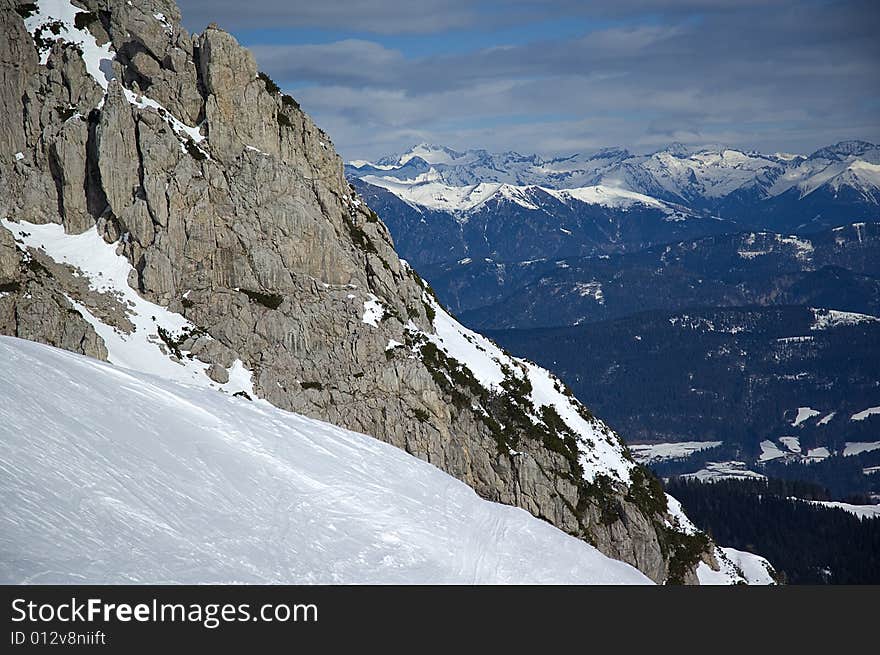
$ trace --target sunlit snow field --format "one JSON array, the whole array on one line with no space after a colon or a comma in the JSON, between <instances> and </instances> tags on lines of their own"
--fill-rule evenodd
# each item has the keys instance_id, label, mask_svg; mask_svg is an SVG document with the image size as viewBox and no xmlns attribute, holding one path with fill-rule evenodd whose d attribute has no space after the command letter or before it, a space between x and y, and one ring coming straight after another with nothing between
<instances>
[{"instance_id":1,"label":"sunlit snow field","mask_svg":"<svg viewBox=\"0 0 880 655\"><path fill-rule=\"evenodd\" d=\"M0 336L0 534L0 583L620 583L649 584L645 575L519 509L481 500L470 488L432 466L378 440L214 390L170 382L27 341Z\"/></svg>"}]
</instances>

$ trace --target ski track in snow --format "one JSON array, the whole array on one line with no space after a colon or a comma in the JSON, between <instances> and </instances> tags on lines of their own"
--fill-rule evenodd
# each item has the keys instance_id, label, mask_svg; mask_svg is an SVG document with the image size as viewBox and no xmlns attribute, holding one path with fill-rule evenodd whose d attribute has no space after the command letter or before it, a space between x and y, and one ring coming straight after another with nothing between
<instances>
[{"instance_id":1,"label":"ski track in snow","mask_svg":"<svg viewBox=\"0 0 880 655\"><path fill-rule=\"evenodd\" d=\"M258 403L151 377L29 341L0 336L0 369L5 383L0 386L0 580L4 583L619 583L647 584L651 581L631 566L605 557L594 548L519 509L482 500L470 488L431 465L375 439Z\"/></svg>"}]
</instances>

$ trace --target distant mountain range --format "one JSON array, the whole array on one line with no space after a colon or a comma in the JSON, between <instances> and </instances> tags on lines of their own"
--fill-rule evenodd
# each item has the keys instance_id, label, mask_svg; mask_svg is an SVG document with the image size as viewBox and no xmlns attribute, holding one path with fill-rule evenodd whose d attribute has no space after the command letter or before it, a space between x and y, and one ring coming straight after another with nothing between
<instances>
[{"instance_id":1,"label":"distant mountain range","mask_svg":"<svg viewBox=\"0 0 880 655\"><path fill-rule=\"evenodd\" d=\"M659 245L633 252L588 257L544 258L506 262L485 258L469 258L438 264L424 264L420 269L449 308L464 322L479 329L551 327L582 324L620 317L650 309L676 310L691 307L724 307L748 305L803 305L880 315L880 223L856 223L802 236L765 232L746 232L710 236Z\"/></svg>"},{"instance_id":2,"label":"distant mountain range","mask_svg":"<svg viewBox=\"0 0 880 655\"><path fill-rule=\"evenodd\" d=\"M640 156L619 148L556 158L419 145L404 154L347 164L347 177L389 226L399 251L427 278L439 297L465 324L484 331L513 352L551 368L633 442L643 442L642 451L680 453L650 465L661 475L690 474L701 478L760 478L765 475L814 481L838 497L878 494L880 390L877 374L880 315L880 146L848 140L806 155L755 153L726 148L688 149L678 144Z\"/></svg>"},{"instance_id":3,"label":"distant mountain range","mask_svg":"<svg viewBox=\"0 0 880 655\"><path fill-rule=\"evenodd\" d=\"M855 221L877 219L880 214L880 146L862 141L844 141L809 154L765 154L726 148L690 150L678 143L650 154L636 155L619 148L549 159L514 152L494 153L479 149L460 151L424 143L404 153L381 158L377 162L353 161L345 166L348 177L389 226L403 255L417 265L473 257L489 257L503 260L586 255L634 250L674 240L749 229L806 232L820 231Z\"/></svg>"},{"instance_id":4,"label":"distant mountain range","mask_svg":"<svg viewBox=\"0 0 880 655\"><path fill-rule=\"evenodd\" d=\"M376 162L354 161L347 164L348 174L395 191L393 180L412 190L416 188L453 189L483 185L484 194L510 192L506 187L540 186L554 189L601 188L624 199L623 204L634 201L650 204L656 200L712 208L723 206L723 201L735 194L750 194L763 199L789 194L801 199L819 192L852 193L850 200L859 199L875 207L880 201L880 146L865 141L844 141L818 150L808 155L780 153L766 154L721 147L691 150L680 144L674 144L650 154L636 155L623 148L608 148L589 155L581 154L549 159L514 152L494 153L479 149L460 152L441 146L421 144L400 155L385 156ZM480 201L478 197L450 199L448 209L467 211ZM415 194L410 197L414 204L438 208L429 198ZM631 194L642 194L646 199Z\"/></svg>"}]
</instances>

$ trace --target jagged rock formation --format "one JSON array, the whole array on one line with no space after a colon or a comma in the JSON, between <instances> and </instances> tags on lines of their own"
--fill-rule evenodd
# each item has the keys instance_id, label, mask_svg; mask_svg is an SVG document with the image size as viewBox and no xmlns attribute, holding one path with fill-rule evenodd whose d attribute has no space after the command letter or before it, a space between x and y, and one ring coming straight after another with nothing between
<instances>
[{"instance_id":1,"label":"jagged rock formation","mask_svg":"<svg viewBox=\"0 0 880 655\"><path fill-rule=\"evenodd\" d=\"M39 248L45 233L27 225L61 224L67 235L99 234L131 263L127 283L155 306L186 317L188 327L176 333L154 316L161 351L174 361L199 360L211 381L226 383L238 362L252 373L253 392L277 406L376 436L438 466L492 500L519 506L638 568L657 581L696 582L694 567L700 557L712 561L706 538L677 530L658 485L633 464L619 438L573 399L545 372L508 356L449 320L418 276L396 255L388 230L350 188L329 138L257 68L252 56L229 34L213 26L193 36L179 26L179 11L171 0L81 0L74 5L61 0L28 3L0 0L0 73L4 82L0 96L0 216L9 230L0 229L0 332L40 341L99 358L115 359L106 335L131 334L135 329L130 300L70 265L63 246ZM463 349L473 355L467 362L455 358Z\"/></svg>"}]
</instances>

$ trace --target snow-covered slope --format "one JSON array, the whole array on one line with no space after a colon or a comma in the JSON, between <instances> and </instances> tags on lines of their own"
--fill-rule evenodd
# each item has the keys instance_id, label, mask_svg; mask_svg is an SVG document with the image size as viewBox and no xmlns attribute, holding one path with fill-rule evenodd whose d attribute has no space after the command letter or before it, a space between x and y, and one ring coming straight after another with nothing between
<instances>
[{"instance_id":1,"label":"snow-covered slope","mask_svg":"<svg viewBox=\"0 0 880 655\"><path fill-rule=\"evenodd\" d=\"M759 178L776 175L784 165L774 158L727 148L712 149L693 152L677 148L668 148L646 156L631 158L619 165L611 166L599 173L605 184L615 184L661 197L673 197L685 201L723 197L739 189L756 185Z\"/></svg>"},{"instance_id":2,"label":"snow-covered slope","mask_svg":"<svg viewBox=\"0 0 880 655\"><path fill-rule=\"evenodd\" d=\"M435 300L426 294L425 299L433 308L435 315L433 322L435 333L422 335L446 354L451 360L464 363L480 385L494 393L504 394L511 385L528 387L529 419L538 424L547 420L541 416L545 409L550 410L558 417L575 438L578 458L583 477L590 484L603 478L626 484L630 482L635 463L628 455L620 438L602 421L589 414L572 395L567 394L563 383L550 372L526 360L512 357L487 338L464 327L448 314Z\"/></svg>"},{"instance_id":3,"label":"snow-covered slope","mask_svg":"<svg viewBox=\"0 0 880 655\"><path fill-rule=\"evenodd\" d=\"M375 439L277 409L264 402L250 402L211 390L162 380L27 341L0 336L0 469L0 581L7 583L236 582L263 583L649 583L643 574L521 510L481 500L470 488L432 466Z\"/></svg>"},{"instance_id":4,"label":"snow-covered slope","mask_svg":"<svg viewBox=\"0 0 880 655\"><path fill-rule=\"evenodd\" d=\"M452 186L439 181L439 176L435 170L431 170L412 179L401 180L391 176L367 176L363 178L366 182L386 189L412 205L445 211L460 212L471 210L483 204L494 196L507 197L524 206L531 206L522 194L525 188L499 183L482 183L466 186Z\"/></svg>"},{"instance_id":5,"label":"snow-covered slope","mask_svg":"<svg viewBox=\"0 0 880 655\"><path fill-rule=\"evenodd\" d=\"M806 157L800 157L787 165L783 173L768 189L768 194L772 196L779 195L794 188L801 198L825 187L835 194L848 186L874 205L880 202L880 147L866 142L854 141L847 141L823 148Z\"/></svg>"},{"instance_id":6,"label":"snow-covered slope","mask_svg":"<svg viewBox=\"0 0 880 655\"><path fill-rule=\"evenodd\" d=\"M716 546L714 550L714 558L718 564L718 570L714 569L702 560L697 566L697 576L701 585L733 585L738 584L761 585L775 585L776 581L773 576L774 570L771 564L764 558L755 554L730 548L724 548ZM669 513L673 521L677 524L677 528L688 534L696 533L697 529L684 513L678 500L667 494Z\"/></svg>"},{"instance_id":7,"label":"snow-covered slope","mask_svg":"<svg viewBox=\"0 0 880 655\"><path fill-rule=\"evenodd\" d=\"M633 456L639 463L649 465L654 462L687 457L696 452L717 447L723 443L720 441L681 441L683 442L636 444L628 444Z\"/></svg>"},{"instance_id":8,"label":"snow-covered slope","mask_svg":"<svg viewBox=\"0 0 880 655\"><path fill-rule=\"evenodd\" d=\"M714 571L704 563L700 563L697 572L701 585L722 585L741 584L744 578L751 585L773 585L777 584L773 577L773 568L765 558L748 552L725 547L718 549L720 553L716 552L716 557L719 561L721 567L719 571Z\"/></svg>"},{"instance_id":9,"label":"snow-covered slope","mask_svg":"<svg viewBox=\"0 0 880 655\"><path fill-rule=\"evenodd\" d=\"M0 219L0 229L7 228L15 235L17 246L29 257L29 248L44 253L58 263L72 266L93 290L119 299L132 326L130 334L104 322L84 305L71 299L74 307L95 329L106 345L109 362L135 371L206 388L218 388L229 393L244 392L249 397L256 397L250 373L238 359L227 371L228 381L220 385L208 378L208 365L183 350L180 357L175 357L161 337L181 340L196 328L182 316L144 299L127 284L133 270L128 260L117 253L115 244L106 244L94 228L78 235L65 234L62 226L54 224L38 225ZM456 321L428 294L424 292L424 302L430 305L434 314L433 333L421 332L411 322L407 329L414 343L413 356L420 356L420 344L429 340L455 362L466 367L482 387L493 393L506 393L503 385L513 381L521 384L527 381L531 390L529 418L540 424L543 407L553 408L576 437L579 460L587 483L603 477L627 484L634 464L617 435L600 420L585 416L584 408L573 397L563 394L563 384L545 369L510 356L485 337L469 330ZM385 313L385 307L372 295L364 304L363 322L375 328Z\"/></svg>"},{"instance_id":10,"label":"snow-covered slope","mask_svg":"<svg viewBox=\"0 0 880 655\"><path fill-rule=\"evenodd\" d=\"M807 501L816 504L835 509L841 509L861 519L872 519L876 518L880 519L880 505L858 505L849 503L834 501Z\"/></svg>"}]
</instances>

